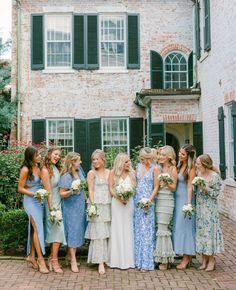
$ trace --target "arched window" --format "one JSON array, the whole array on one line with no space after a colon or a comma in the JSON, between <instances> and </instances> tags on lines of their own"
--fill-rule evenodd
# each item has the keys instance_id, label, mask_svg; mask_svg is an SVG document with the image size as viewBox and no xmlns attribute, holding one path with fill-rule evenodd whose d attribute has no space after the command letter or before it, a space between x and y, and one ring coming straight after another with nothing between
<instances>
[{"instance_id":1,"label":"arched window","mask_svg":"<svg viewBox=\"0 0 236 290\"><path fill-rule=\"evenodd\" d=\"M164 87L168 89L169 88L187 88L188 86L188 70L186 58L181 53L177 52L172 52L166 56L164 63Z\"/></svg>"}]
</instances>

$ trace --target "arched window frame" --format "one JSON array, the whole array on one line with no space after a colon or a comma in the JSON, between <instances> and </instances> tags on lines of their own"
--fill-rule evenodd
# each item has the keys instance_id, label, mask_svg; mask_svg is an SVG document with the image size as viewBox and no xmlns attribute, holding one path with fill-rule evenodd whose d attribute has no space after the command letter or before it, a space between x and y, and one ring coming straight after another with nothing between
<instances>
[{"instance_id":1,"label":"arched window frame","mask_svg":"<svg viewBox=\"0 0 236 290\"><path fill-rule=\"evenodd\" d=\"M186 70L182 71L177 71L175 72L182 73L184 72L186 75L186 86L182 87L181 85L180 87L180 80L179 82L179 86L174 88L188 88L189 81L188 78L188 57L183 53L179 51L170 51L164 58L163 67L164 83L164 88L173 88L173 84L172 77L171 80L171 87L167 87L166 73L169 72L170 72L172 75L173 71L166 71L166 61L168 57L172 54L179 54L185 59L186 65Z\"/></svg>"}]
</instances>

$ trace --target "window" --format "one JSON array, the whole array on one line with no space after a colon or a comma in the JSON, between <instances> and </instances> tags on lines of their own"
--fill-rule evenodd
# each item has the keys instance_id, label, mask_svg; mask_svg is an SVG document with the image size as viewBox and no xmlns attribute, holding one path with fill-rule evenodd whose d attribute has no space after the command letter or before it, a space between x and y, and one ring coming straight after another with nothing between
<instances>
[{"instance_id":1,"label":"window","mask_svg":"<svg viewBox=\"0 0 236 290\"><path fill-rule=\"evenodd\" d=\"M126 40L126 28L125 15L101 15L100 20L100 52L101 68L126 68L126 56L125 58L126 53L125 49L126 45L125 38Z\"/></svg>"},{"instance_id":2,"label":"window","mask_svg":"<svg viewBox=\"0 0 236 290\"><path fill-rule=\"evenodd\" d=\"M229 154L229 164L228 171L229 177L235 178L234 177L234 173L233 169L234 163L234 145L233 128L233 123L232 110L232 106L231 104L228 108L228 132L229 140L228 138Z\"/></svg>"},{"instance_id":3,"label":"window","mask_svg":"<svg viewBox=\"0 0 236 290\"><path fill-rule=\"evenodd\" d=\"M187 78L188 73L187 62L184 56L181 54L177 52L172 52L165 58L164 65L164 84L165 88L187 88L188 80L188 76Z\"/></svg>"},{"instance_id":4,"label":"window","mask_svg":"<svg viewBox=\"0 0 236 290\"><path fill-rule=\"evenodd\" d=\"M204 47L205 51L209 51L211 48L211 34L210 17L210 0L204 0Z\"/></svg>"},{"instance_id":5,"label":"window","mask_svg":"<svg viewBox=\"0 0 236 290\"><path fill-rule=\"evenodd\" d=\"M73 147L74 141L74 129L73 120L67 119L56 119L52 120L47 120L47 135L46 133L47 146L53 145L61 147L65 152L66 153L74 150L74 145Z\"/></svg>"},{"instance_id":6,"label":"window","mask_svg":"<svg viewBox=\"0 0 236 290\"><path fill-rule=\"evenodd\" d=\"M119 152L129 152L129 133L128 118L120 118L122 119L114 118L108 119L102 119L102 147L105 152L109 151L109 150L114 148L118 149Z\"/></svg>"},{"instance_id":7,"label":"window","mask_svg":"<svg viewBox=\"0 0 236 290\"><path fill-rule=\"evenodd\" d=\"M48 68L69 68L72 66L71 47L71 42L72 36L71 38L72 22L71 15L66 14L60 15L62 14L56 14L52 15L45 15L45 38L46 66Z\"/></svg>"}]
</instances>

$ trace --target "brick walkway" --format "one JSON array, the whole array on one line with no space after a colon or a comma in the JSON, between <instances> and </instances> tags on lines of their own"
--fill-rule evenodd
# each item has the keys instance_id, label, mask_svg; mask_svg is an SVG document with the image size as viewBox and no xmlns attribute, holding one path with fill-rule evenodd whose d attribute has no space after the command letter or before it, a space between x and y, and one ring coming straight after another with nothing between
<instances>
[{"instance_id":1,"label":"brick walkway","mask_svg":"<svg viewBox=\"0 0 236 290\"><path fill-rule=\"evenodd\" d=\"M222 217L222 224L225 240L225 253L218 256L216 271L209 273L202 271L197 271L196 268L199 264L195 259L192 267L185 270L176 270L175 267L167 271L154 271L143 273L137 270L129 270L107 269L107 274L101 277L97 273L97 267L93 266L87 267L85 260L82 264L80 273L76 274L72 273L69 268L65 268L64 274L59 274L51 273L47 275L43 275L29 267L26 264L22 259L18 260L4 260L4 257L0 258L0 290L11 289L33 289L52 290L59 289L63 290L70 289L93 290L98 289L121 289L129 290L133 289L137 290L152 289L170 289L174 290L185 289L208 289L236 289L236 224L228 219Z\"/></svg>"}]
</instances>

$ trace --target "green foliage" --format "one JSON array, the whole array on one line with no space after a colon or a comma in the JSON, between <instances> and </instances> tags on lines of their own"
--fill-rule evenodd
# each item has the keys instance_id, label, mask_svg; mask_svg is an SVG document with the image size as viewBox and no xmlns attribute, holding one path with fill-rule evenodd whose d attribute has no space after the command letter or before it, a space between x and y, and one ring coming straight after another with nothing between
<instances>
[{"instance_id":1,"label":"green foliage","mask_svg":"<svg viewBox=\"0 0 236 290\"><path fill-rule=\"evenodd\" d=\"M112 169L113 167L114 161L116 157L119 153L124 152L125 151L120 148L115 147L111 147L105 154L106 161L106 165L108 169Z\"/></svg>"},{"instance_id":2,"label":"green foliage","mask_svg":"<svg viewBox=\"0 0 236 290\"><path fill-rule=\"evenodd\" d=\"M27 240L28 218L24 210L18 209L9 210L7 211L5 207L0 203L0 251L3 251L5 253L9 252L23 251L21 250L26 247Z\"/></svg>"},{"instance_id":3,"label":"green foliage","mask_svg":"<svg viewBox=\"0 0 236 290\"><path fill-rule=\"evenodd\" d=\"M131 158L132 165L134 169L135 169L139 161L139 153L142 147L143 146L137 146L133 149L131 149L132 154L130 155L132 155Z\"/></svg>"}]
</instances>

